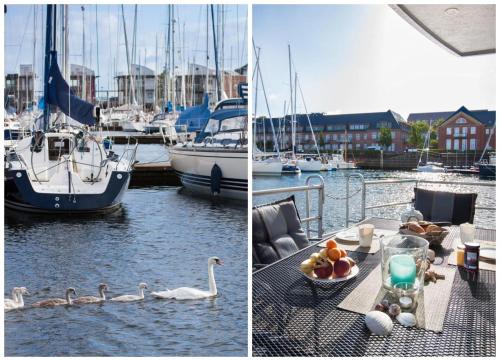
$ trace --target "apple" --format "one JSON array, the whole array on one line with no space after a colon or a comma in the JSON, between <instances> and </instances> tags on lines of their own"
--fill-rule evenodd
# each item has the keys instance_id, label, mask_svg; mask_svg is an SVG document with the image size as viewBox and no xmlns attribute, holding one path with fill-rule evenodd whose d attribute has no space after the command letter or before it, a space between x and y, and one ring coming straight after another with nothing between
<instances>
[{"instance_id":1,"label":"apple","mask_svg":"<svg viewBox=\"0 0 500 361\"><path fill-rule=\"evenodd\" d=\"M317 263L314 269L314 271L315 275L319 278L325 279L331 276L333 272L333 267L330 261L323 261L325 262Z\"/></svg>"},{"instance_id":2,"label":"apple","mask_svg":"<svg viewBox=\"0 0 500 361\"><path fill-rule=\"evenodd\" d=\"M351 269L350 261L344 258L340 258L340 259L336 261L333 267L333 270L335 274L339 277L343 277L347 276L350 273Z\"/></svg>"}]
</instances>

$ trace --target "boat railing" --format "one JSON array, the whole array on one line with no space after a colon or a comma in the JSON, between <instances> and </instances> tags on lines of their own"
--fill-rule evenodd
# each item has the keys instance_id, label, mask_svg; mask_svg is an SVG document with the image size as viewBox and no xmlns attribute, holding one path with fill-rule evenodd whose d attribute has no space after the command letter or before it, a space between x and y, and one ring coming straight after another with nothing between
<instances>
[{"instance_id":1,"label":"boat railing","mask_svg":"<svg viewBox=\"0 0 500 361\"><path fill-rule=\"evenodd\" d=\"M346 204L345 223L347 228L350 223L356 223L366 218L366 213L368 210L393 207L398 206L412 204L412 200L390 202L372 205L366 205L367 191L367 187L385 184L395 184L414 183L416 188L420 184L432 184L445 185L464 186L487 187L493 188L496 186L496 182L473 182L451 181L443 181L419 179L388 179L367 181L361 173L351 173L346 179ZM358 178L361 182L361 219L350 219L350 199L354 194L350 195L350 184L352 178ZM480 204L475 207L478 210L496 211L496 207L493 207Z\"/></svg>"},{"instance_id":2,"label":"boat railing","mask_svg":"<svg viewBox=\"0 0 500 361\"><path fill-rule=\"evenodd\" d=\"M126 171L130 171L133 167L135 160L138 147L139 144L137 138L135 144L133 144L127 143L127 146L123 151L116 165L115 170L118 170L118 166L124 161L127 165Z\"/></svg>"},{"instance_id":3,"label":"boat railing","mask_svg":"<svg viewBox=\"0 0 500 361\"><path fill-rule=\"evenodd\" d=\"M286 193L305 192L305 199L306 203L305 214L306 212L305 218L301 218L301 223L305 223L306 229L306 234L309 240L311 237L311 222L317 222L318 228L315 230L318 238L322 237L324 232L323 227L323 212L325 196L324 189L324 180L322 176L318 175L312 175L307 178L304 186L300 186L260 190L256 190L252 192L253 197L281 194ZM318 203L316 215L311 215L311 199L310 192L316 190L318 191L318 195L317 199ZM314 183L314 181L319 181L319 183Z\"/></svg>"}]
</instances>

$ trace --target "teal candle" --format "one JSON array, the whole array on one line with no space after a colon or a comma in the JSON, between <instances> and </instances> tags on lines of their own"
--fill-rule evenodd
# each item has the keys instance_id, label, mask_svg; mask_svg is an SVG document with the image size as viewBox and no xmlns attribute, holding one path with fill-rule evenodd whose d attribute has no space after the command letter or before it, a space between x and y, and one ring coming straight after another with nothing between
<instances>
[{"instance_id":1,"label":"teal candle","mask_svg":"<svg viewBox=\"0 0 500 361\"><path fill-rule=\"evenodd\" d=\"M416 264L414 258L410 255L393 255L390 259L390 273L392 286L399 283L407 283L414 284L416 277Z\"/></svg>"}]
</instances>

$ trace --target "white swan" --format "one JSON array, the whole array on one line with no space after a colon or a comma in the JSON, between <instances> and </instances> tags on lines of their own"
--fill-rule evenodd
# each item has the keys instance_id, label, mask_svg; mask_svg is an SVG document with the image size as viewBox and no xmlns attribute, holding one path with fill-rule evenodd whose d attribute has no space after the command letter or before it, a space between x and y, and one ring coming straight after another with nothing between
<instances>
[{"instance_id":1,"label":"white swan","mask_svg":"<svg viewBox=\"0 0 500 361\"><path fill-rule=\"evenodd\" d=\"M72 305L72 302L71 295L77 296L75 289L70 287L66 291L66 295L65 299L58 298L42 300L32 304L32 307L51 307L63 305Z\"/></svg>"},{"instance_id":2,"label":"white swan","mask_svg":"<svg viewBox=\"0 0 500 361\"><path fill-rule=\"evenodd\" d=\"M73 301L74 304L83 304L98 303L102 302L106 300L105 291L108 291L108 287L107 284L102 283L98 285L98 289L99 297L91 296L83 296L78 298Z\"/></svg>"},{"instance_id":3,"label":"white swan","mask_svg":"<svg viewBox=\"0 0 500 361\"><path fill-rule=\"evenodd\" d=\"M145 299L144 298L144 289L148 288L146 283L140 283L139 286L139 294L137 295L124 295L112 298L111 297L111 301L124 302L136 301Z\"/></svg>"},{"instance_id":4,"label":"white swan","mask_svg":"<svg viewBox=\"0 0 500 361\"><path fill-rule=\"evenodd\" d=\"M12 290L12 299L4 299L4 308L6 312L12 310L25 307L24 306L23 294L24 295L29 295L28 291L26 287L14 287Z\"/></svg>"},{"instance_id":5,"label":"white swan","mask_svg":"<svg viewBox=\"0 0 500 361\"><path fill-rule=\"evenodd\" d=\"M223 265L223 261L217 257L210 257L208 260L208 273L209 291L205 291L193 288L185 287L159 292L154 292L150 293L155 297L165 299L190 300L199 299L205 298L217 296L217 290L214 275L213 267L215 264L219 265Z\"/></svg>"}]
</instances>

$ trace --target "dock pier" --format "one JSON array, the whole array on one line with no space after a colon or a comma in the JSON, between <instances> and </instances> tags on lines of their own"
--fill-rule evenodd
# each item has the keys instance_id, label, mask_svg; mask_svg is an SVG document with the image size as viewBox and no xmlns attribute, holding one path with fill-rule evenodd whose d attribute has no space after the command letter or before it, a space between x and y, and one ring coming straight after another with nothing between
<instances>
[{"instance_id":1,"label":"dock pier","mask_svg":"<svg viewBox=\"0 0 500 361\"><path fill-rule=\"evenodd\" d=\"M164 162L144 163L135 163L131 178L130 187L164 186L182 186L180 180L176 174L169 161Z\"/></svg>"}]
</instances>

